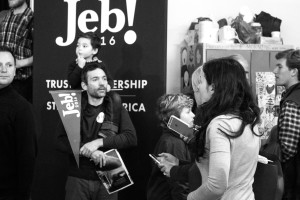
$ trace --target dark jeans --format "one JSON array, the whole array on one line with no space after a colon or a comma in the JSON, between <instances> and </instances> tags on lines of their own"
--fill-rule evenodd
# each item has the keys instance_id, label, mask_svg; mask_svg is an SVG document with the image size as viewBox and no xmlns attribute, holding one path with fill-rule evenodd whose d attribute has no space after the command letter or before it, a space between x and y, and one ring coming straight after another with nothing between
<instances>
[{"instance_id":1,"label":"dark jeans","mask_svg":"<svg viewBox=\"0 0 300 200\"><path fill-rule=\"evenodd\" d=\"M14 80L12 83L12 85L17 92L31 103L32 103L33 93L32 94L33 86L33 81L32 76L25 80Z\"/></svg>"},{"instance_id":2,"label":"dark jeans","mask_svg":"<svg viewBox=\"0 0 300 200\"><path fill-rule=\"evenodd\" d=\"M0 200L30 200L30 197L15 197L17 196L13 194L11 195L0 195Z\"/></svg>"},{"instance_id":3,"label":"dark jeans","mask_svg":"<svg viewBox=\"0 0 300 200\"><path fill-rule=\"evenodd\" d=\"M108 194L108 193L100 180L99 181L91 180L87 180L69 176L66 183L65 190L66 188L66 193L65 200L117 200L118 198L118 193Z\"/></svg>"},{"instance_id":4,"label":"dark jeans","mask_svg":"<svg viewBox=\"0 0 300 200\"><path fill-rule=\"evenodd\" d=\"M286 163L282 163L282 167L284 176L284 191L283 200L300 200L300 154L298 153L297 155L289 159Z\"/></svg>"},{"instance_id":5,"label":"dark jeans","mask_svg":"<svg viewBox=\"0 0 300 200\"><path fill-rule=\"evenodd\" d=\"M14 197L9 196L5 197L0 197L0 200L16 200L16 198Z\"/></svg>"}]
</instances>

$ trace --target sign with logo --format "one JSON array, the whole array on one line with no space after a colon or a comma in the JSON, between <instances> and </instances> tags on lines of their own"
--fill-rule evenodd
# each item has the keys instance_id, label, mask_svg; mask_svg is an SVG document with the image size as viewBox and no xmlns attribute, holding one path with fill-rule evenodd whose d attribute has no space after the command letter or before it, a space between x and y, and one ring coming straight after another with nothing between
<instances>
[{"instance_id":1,"label":"sign with logo","mask_svg":"<svg viewBox=\"0 0 300 200\"><path fill-rule=\"evenodd\" d=\"M81 100L81 90L59 90L55 91L49 91L52 96L54 100L61 119L69 140L72 150L76 160L78 167L79 165L79 161L80 139L80 134Z\"/></svg>"},{"instance_id":2,"label":"sign with logo","mask_svg":"<svg viewBox=\"0 0 300 200\"><path fill-rule=\"evenodd\" d=\"M67 164L64 158L58 159L56 147L57 143L56 128L60 119L57 109L59 105L52 98L49 91L56 90L72 90L67 80L68 65L77 58L75 53L77 38L80 34L91 31L97 33L101 41L101 48L97 57L107 65L109 71L114 78L112 90L120 94L123 106L127 109L137 132L138 146L130 149L119 150L135 184L133 186L121 191L118 199L146 199L145 187L151 170L151 163L147 154L152 152L160 133L157 117L155 113L157 98L166 92L166 50L167 0L63 0L52 0L50 1L35 1L34 10L34 75L33 102L38 120L40 134L40 144L36 177L43 180L44 186L37 183L33 186L43 197L48 196L59 200L63 195L65 178L67 174L65 169ZM59 115L67 117L76 117L76 110L71 109L71 103L66 102L72 98L72 92L66 96L57 97L63 102L64 111ZM55 194L49 191L58 191Z\"/></svg>"}]
</instances>

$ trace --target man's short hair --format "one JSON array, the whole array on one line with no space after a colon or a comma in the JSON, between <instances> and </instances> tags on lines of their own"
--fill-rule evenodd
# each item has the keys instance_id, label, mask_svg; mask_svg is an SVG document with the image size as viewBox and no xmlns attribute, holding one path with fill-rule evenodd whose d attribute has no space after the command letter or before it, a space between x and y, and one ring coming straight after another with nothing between
<instances>
[{"instance_id":1,"label":"man's short hair","mask_svg":"<svg viewBox=\"0 0 300 200\"><path fill-rule=\"evenodd\" d=\"M15 63L16 65L16 60L15 56L11 50L6 46L0 46L0 52L6 52L10 53L13 57Z\"/></svg>"},{"instance_id":2,"label":"man's short hair","mask_svg":"<svg viewBox=\"0 0 300 200\"><path fill-rule=\"evenodd\" d=\"M277 60L282 59L282 58L286 59L288 54L293 51L295 50L293 49L289 49L287 50L281 51L276 54L275 57Z\"/></svg>"},{"instance_id":3,"label":"man's short hair","mask_svg":"<svg viewBox=\"0 0 300 200\"><path fill-rule=\"evenodd\" d=\"M300 70L300 50L295 50L291 52L290 52L287 57L287 66L293 69L296 68L299 70Z\"/></svg>"},{"instance_id":4,"label":"man's short hair","mask_svg":"<svg viewBox=\"0 0 300 200\"><path fill-rule=\"evenodd\" d=\"M103 70L107 77L107 80L111 80L112 79L111 76L108 71L105 65L101 62L102 63L96 62L92 62L90 63L86 63L85 67L83 69L81 76L81 81L85 83L86 85L87 83L87 73L90 71L94 71L95 69L99 69Z\"/></svg>"},{"instance_id":5,"label":"man's short hair","mask_svg":"<svg viewBox=\"0 0 300 200\"><path fill-rule=\"evenodd\" d=\"M298 71L298 80L300 80L300 51L299 49L295 50L294 49L291 49L287 50L277 53L275 57L277 59L282 59L282 58L286 59L286 66L290 69L297 69Z\"/></svg>"}]
</instances>

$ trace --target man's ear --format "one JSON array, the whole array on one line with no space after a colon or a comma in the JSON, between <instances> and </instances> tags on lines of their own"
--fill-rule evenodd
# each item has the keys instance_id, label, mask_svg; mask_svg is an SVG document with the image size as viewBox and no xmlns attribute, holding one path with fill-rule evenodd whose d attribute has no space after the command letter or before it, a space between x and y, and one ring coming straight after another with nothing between
<instances>
[{"instance_id":1,"label":"man's ear","mask_svg":"<svg viewBox=\"0 0 300 200\"><path fill-rule=\"evenodd\" d=\"M81 81L81 85L82 89L86 91L87 90L87 86L86 83L82 82Z\"/></svg>"},{"instance_id":2,"label":"man's ear","mask_svg":"<svg viewBox=\"0 0 300 200\"><path fill-rule=\"evenodd\" d=\"M298 74L299 72L297 68L293 68L292 71L292 76L294 76L298 77Z\"/></svg>"},{"instance_id":3,"label":"man's ear","mask_svg":"<svg viewBox=\"0 0 300 200\"><path fill-rule=\"evenodd\" d=\"M16 73L16 67L14 67L13 77L15 77Z\"/></svg>"},{"instance_id":4,"label":"man's ear","mask_svg":"<svg viewBox=\"0 0 300 200\"><path fill-rule=\"evenodd\" d=\"M106 90L107 88L107 92L110 92L111 88L111 87L108 83Z\"/></svg>"}]
</instances>

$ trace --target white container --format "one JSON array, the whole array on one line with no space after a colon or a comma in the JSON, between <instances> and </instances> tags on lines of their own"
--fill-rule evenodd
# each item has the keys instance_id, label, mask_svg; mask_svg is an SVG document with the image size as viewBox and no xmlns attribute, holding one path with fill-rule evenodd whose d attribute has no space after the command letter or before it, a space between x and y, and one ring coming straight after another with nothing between
<instances>
[{"instance_id":1,"label":"white container","mask_svg":"<svg viewBox=\"0 0 300 200\"><path fill-rule=\"evenodd\" d=\"M197 25L198 42L199 43L216 43L217 41L218 29L214 27L214 25L212 21L200 21L198 27Z\"/></svg>"},{"instance_id":2,"label":"white container","mask_svg":"<svg viewBox=\"0 0 300 200\"><path fill-rule=\"evenodd\" d=\"M272 31L271 34L272 37L275 38L280 38L281 36L280 31Z\"/></svg>"},{"instance_id":3,"label":"white container","mask_svg":"<svg viewBox=\"0 0 300 200\"><path fill-rule=\"evenodd\" d=\"M237 37L237 33L236 33L235 29L228 25L227 25L225 26L224 26L220 29L219 30L218 37L219 35L219 42L222 43L234 43L234 39Z\"/></svg>"}]
</instances>

